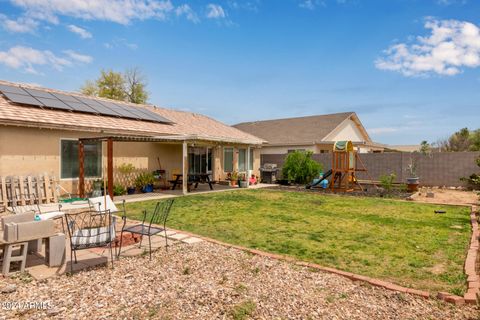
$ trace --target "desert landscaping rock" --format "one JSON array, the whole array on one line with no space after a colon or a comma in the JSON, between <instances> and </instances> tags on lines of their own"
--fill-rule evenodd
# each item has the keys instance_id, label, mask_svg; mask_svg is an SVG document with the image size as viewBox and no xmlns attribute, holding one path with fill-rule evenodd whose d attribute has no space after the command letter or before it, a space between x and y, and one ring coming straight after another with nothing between
<instances>
[{"instance_id":1,"label":"desert landscaping rock","mask_svg":"<svg viewBox=\"0 0 480 320\"><path fill-rule=\"evenodd\" d=\"M17 286L14 284L7 284L9 285L5 285L0 288L0 292L3 294L7 294L15 292L17 290Z\"/></svg>"},{"instance_id":2,"label":"desert landscaping rock","mask_svg":"<svg viewBox=\"0 0 480 320\"><path fill-rule=\"evenodd\" d=\"M478 319L479 309L474 306L455 306L433 299L426 299L408 294L388 290L310 268L246 253L242 251L203 241L195 244L180 244L169 249L156 251L151 261L146 257L125 257L115 264L115 268L100 268L75 274L26 283L16 279L8 279L9 285L16 284L18 289L8 295L8 301L26 301L49 302L52 310L0 310L0 318L49 319L96 319L100 318L125 319L230 319L234 309L247 303L252 308L251 319L415 319Z\"/></svg>"}]
</instances>

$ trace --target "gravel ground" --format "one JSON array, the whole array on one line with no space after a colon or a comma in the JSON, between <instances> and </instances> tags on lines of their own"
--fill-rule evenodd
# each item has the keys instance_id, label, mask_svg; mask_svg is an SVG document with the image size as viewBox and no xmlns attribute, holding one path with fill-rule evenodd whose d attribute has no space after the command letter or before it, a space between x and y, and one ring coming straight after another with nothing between
<instances>
[{"instance_id":1,"label":"gravel ground","mask_svg":"<svg viewBox=\"0 0 480 320\"><path fill-rule=\"evenodd\" d=\"M50 310L20 309L9 311L0 309L0 319L40 319L44 318L79 319L238 319L254 318L259 319L479 319L480 312L478 307L467 306L457 307L434 300L429 300L370 286L360 282L353 282L342 277L283 262L249 254L241 251L205 242L191 245L183 244L170 248L167 254L163 249L155 253L151 262L147 257L124 258L117 262L114 269L100 268L75 274L71 276L63 276L39 282L29 280L27 276L14 279L0 279L0 291L14 291L9 293L0 293L0 302L3 308L11 301L50 302Z\"/></svg>"}]
</instances>

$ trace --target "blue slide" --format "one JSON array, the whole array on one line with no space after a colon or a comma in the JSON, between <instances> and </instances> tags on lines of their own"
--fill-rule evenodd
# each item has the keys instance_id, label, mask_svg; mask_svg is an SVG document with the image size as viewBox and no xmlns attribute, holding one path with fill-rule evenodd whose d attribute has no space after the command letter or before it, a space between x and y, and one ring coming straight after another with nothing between
<instances>
[{"instance_id":1,"label":"blue slide","mask_svg":"<svg viewBox=\"0 0 480 320\"><path fill-rule=\"evenodd\" d=\"M318 185L324 180L330 176L331 176L332 172L331 168L330 170L327 171L323 176L323 177L316 182L315 183L306 185L306 189L311 189L311 188L316 186Z\"/></svg>"}]
</instances>

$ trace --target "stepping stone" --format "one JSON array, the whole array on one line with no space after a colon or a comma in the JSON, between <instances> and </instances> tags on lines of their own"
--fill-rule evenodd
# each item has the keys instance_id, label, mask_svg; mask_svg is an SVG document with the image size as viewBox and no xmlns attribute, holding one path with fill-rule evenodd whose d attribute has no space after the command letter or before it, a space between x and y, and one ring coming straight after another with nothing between
<instances>
[{"instance_id":1,"label":"stepping stone","mask_svg":"<svg viewBox=\"0 0 480 320\"><path fill-rule=\"evenodd\" d=\"M167 237L175 240L182 240L189 237L188 235L180 233L175 233L177 234L174 234Z\"/></svg>"},{"instance_id":2,"label":"stepping stone","mask_svg":"<svg viewBox=\"0 0 480 320\"><path fill-rule=\"evenodd\" d=\"M205 241L201 239L196 237L189 237L187 238L181 240L181 241L188 244L192 244L197 243Z\"/></svg>"}]
</instances>

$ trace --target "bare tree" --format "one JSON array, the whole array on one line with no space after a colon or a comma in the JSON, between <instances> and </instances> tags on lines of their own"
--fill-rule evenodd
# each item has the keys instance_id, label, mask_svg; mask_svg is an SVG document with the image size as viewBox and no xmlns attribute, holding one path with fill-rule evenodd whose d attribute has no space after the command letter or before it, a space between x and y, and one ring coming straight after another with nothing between
<instances>
[{"instance_id":1,"label":"bare tree","mask_svg":"<svg viewBox=\"0 0 480 320\"><path fill-rule=\"evenodd\" d=\"M147 83L145 77L141 71L138 67L134 67L126 70L124 74L125 84L125 92L128 101L133 103L142 104L146 103L148 99L148 93L146 90Z\"/></svg>"}]
</instances>

